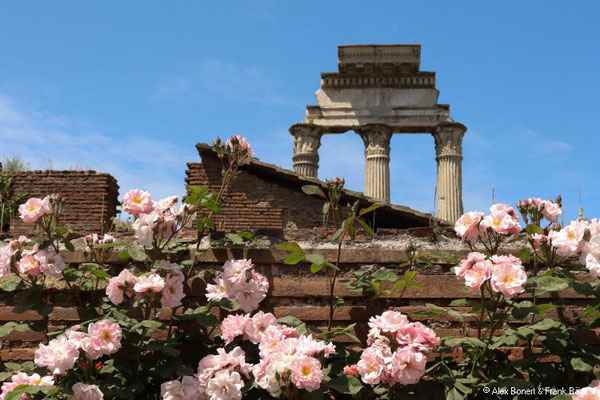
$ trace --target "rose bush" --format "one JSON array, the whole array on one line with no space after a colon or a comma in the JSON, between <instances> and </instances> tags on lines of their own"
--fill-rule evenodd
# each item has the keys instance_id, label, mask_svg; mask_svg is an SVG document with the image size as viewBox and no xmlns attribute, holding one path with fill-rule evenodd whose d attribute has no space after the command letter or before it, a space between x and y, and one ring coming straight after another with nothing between
<instances>
[{"instance_id":1,"label":"rose bush","mask_svg":"<svg viewBox=\"0 0 600 400\"><path fill-rule=\"evenodd\" d=\"M596 279L600 274L600 223L596 221L574 221L564 227L556 223L562 212L561 203L533 198L519 202L516 209L504 204L492 205L489 214L469 211L456 222L455 231L472 250L464 260L457 260L453 273L465 283L466 299L454 301L450 306L472 308L467 312L431 305L431 313L463 321L464 335L440 338L433 330L419 322L413 322L392 307L406 290L420 288L414 280L418 266L430 262L412 246L407 249L408 261L396 271L385 268L370 272L359 271L340 280L340 261L344 246L360 230L369 235L375 234L364 216L380 207L376 204L361 210L358 203L341 206L344 181L340 178L327 182L327 192L316 186L304 186L305 193L322 198L324 223L335 228L332 237L337 249L337 262L327 262L322 254L305 252L296 242L277 246L289 252L284 263L292 265L308 261L311 273L325 275L330 280L328 328L318 329L290 316L279 318L259 308L269 292L269 282L248 259L228 260L219 271L209 274L200 267L201 241L214 226L211 218L221 211L225 194L253 153L245 138L236 135L225 142L218 139L212 144L222 162L222 186L217 190L192 186L182 205L175 196L155 201L150 193L136 189L124 194L121 208L135 218L132 227L135 243L127 244L109 235L89 235L82 238L85 262L77 267L67 264L61 255L74 250L69 228L61 224L64 201L60 195L29 199L19 207L20 219L37 227L45 238L36 241L22 236L0 246L0 277L5 277L4 290L17 291L15 312L36 311L42 318L37 322L4 324L2 332L30 329L45 333L48 340L38 346L32 363L24 363L21 371L3 371L0 400L45 398L62 399L166 399L213 400L282 398L287 399L395 399L411 396L418 398L500 398L484 388L579 387L572 399L600 398L595 379L600 373L597 345L581 340L580 332L600 325L600 290ZM338 283L371 297L386 296L386 310L369 318L366 344L353 337L353 324L345 328L332 328L333 312L345 301L334 294ZM59 332L49 328L49 315L56 304L77 308L82 321ZM205 280L206 304L195 304L186 300L192 278ZM585 310L573 313L559 293L570 289L587 298ZM183 230L193 226L198 234L192 252L178 237ZM67 288L69 297L50 299L44 295L50 284ZM115 271L108 261L116 254L124 262L125 268ZM517 345L525 349L521 357L511 359L506 350ZM247 232L227 236L240 243L253 238ZM475 333L468 330L467 320L476 320ZM336 341L341 335L351 339L351 343ZM582 266L572 264L575 256ZM526 244L511 253L519 243Z\"/></svg>"}]
</instances>

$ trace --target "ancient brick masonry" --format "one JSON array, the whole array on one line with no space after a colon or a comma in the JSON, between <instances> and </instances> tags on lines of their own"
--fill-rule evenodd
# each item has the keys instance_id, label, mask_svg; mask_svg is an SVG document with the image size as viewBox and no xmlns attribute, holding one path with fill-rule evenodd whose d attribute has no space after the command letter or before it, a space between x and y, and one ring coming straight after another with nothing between
<instances>
[{"instance_id":1,"label":"ancient brick masonry","mask_svg":"<svg viewBox=\"0 0 600 400\"><path fill-rule=\"evenodd\" d=\"M117 211L119 188L116 179L109 174L96 172L91 170L83 171L25 171L11 174L15 195L24 194L28 197L43 197L49 194L58 193L62 195L66 201L62 224L71 228L77 236L92 233L100 233L106 230ZM32 226L23 223L16 217L11 220L10 236L32 233Z\"/></svg>"},{"instance_id":2,"label":"ancient brick masonry","mask_svg":"<svg viewBox=\"0 0 600 400\"><path fill-rule=\"evenodd\" d=\"M237 178L231 190L224 195L225 203L222 214L212 217L218 231L267 231L271 234L278 234L288 230L312 229L323 225L323 199L305 194L302 190L303 185L318 185L326 191L324 182L254 159L250 164L242 167L241 175ZM376 215L368 215L369 222L376 228L404 228L429 226L435 221L440 222L430 215L401 206L387 204L378 210ZM207 144L198 144L197 146L202 162L188 163L186 184L207 187L218 191L221 181L221 162ZM362 208L371 205L373 200L359 193L346 190L342 199L342 205L359 201Z\"/></svg>"}]
</instances>

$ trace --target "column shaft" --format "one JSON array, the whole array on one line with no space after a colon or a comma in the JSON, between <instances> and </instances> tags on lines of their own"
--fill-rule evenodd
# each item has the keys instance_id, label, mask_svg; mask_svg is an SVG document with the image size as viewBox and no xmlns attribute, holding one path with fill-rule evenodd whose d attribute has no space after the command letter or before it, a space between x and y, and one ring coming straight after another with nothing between
<instances>
[{"instance_id":1,"label":"column shaft","mask_svg":"<svg viewBox=\"0 0 600 400\"><path fill-rule=\"evenodd\" d=\"M437 168L437 187L438 217L445 220L452 222L456 221L463 213L462 192L462 140L466 129L463 124L453 123L441 125L433 135L435 140Z\"/></svg>"},{"instance_id":2,"label":"column shaft","mask_svg":"<svg viewBox=\"0 0 600 400\"><path fill-rule=\"evenodd\" d=\"M389 144L392 133L391 127L380 125L374 125L361 127L357 132L361 137L365 145L365 195L369 196L381 201L390 203L390 179L389 164L390 158L389 156L390 148Z\"/></svg>"}]
</instances>

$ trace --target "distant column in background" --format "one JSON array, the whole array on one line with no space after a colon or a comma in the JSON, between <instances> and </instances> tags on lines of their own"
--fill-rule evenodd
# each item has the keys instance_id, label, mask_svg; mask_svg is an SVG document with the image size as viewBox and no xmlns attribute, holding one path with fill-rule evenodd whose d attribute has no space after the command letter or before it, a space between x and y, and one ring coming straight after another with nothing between
<instances>
[{"instance_id":1,"label":"distant column in background","mask_svg":"<svg viewBox=\"0 0 600 400\"><path fill-rule=\"evenodd\" d=\"M318 178L318 173L319 158L318 151L320 146L321 132L316 126L309 124L296 124L291 126L289 130L294 138L294 146L293 167L295 172L304 176Z\"/></svg>"},{"instance_id":2,"label":"distant column in background","mask_svg":"<svg viewBox=\"0 0 600 400\"><path fill-rule=\"evenodd\" d=\"M390 155L390 141L392 134L392 129L387 125L367 125L356 130L363 140L365 147L365 195L369 196L381 201L388 203L390 202L390 174L389 169Z\"/></svg>"},{"instance_id":3,"label":"distant column in background","mask_svg":"<svg viewBox=\"0 0 600 400\"><path fill-rule=\"evenodd\" d=\"M436 131L432 133L435 141L437 168L438 217L451 222L455 222L463 213L462 190L462 141L467 128L459 123L446 123L439 126Z\"/></svg>"}]
</instances>

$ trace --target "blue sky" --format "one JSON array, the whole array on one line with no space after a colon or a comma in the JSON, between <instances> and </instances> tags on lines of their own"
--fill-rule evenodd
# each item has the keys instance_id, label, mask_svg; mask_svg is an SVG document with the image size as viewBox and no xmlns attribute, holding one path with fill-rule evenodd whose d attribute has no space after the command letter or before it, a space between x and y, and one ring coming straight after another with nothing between
<instances>
[{"instance_id":1,"label":"blue sky","mask_svg":"<svg viewBox=\"0 0 600 400\"><path fill-rule=\"evenodd\" d=\"M517 1L498 2L334 1L178 1L28 2L0 1L0 156L21 155L35 168L45 168L50 161L54 168L84 167L112 173L119 181L122 193L135 186L151 190L156 197L183 192L185 162L199 160L193 144L238 133L247 135L260 159L291 168L292 141L287 128L303 118L306 104L315 104L314 92L319 88L319 72L336 71L336 47L341 44L416 43L422 44L422 70L436 71L441 103L450 103L453 117L469 128L464 141L464 209L488 209L494 186L497 200L513 204L521 197L563 195L567 220L576 216L580 189L587 216L600 216L599 125L600 26L597 21L599 2ZM432 137L428 135L396 135L392 140L392 201L424 211L432 210L436 170ZM320 178L344 175L350 188L363 191L363 144L356 134L325 136L321 150Z\"/></svg>"}]
</instances>

